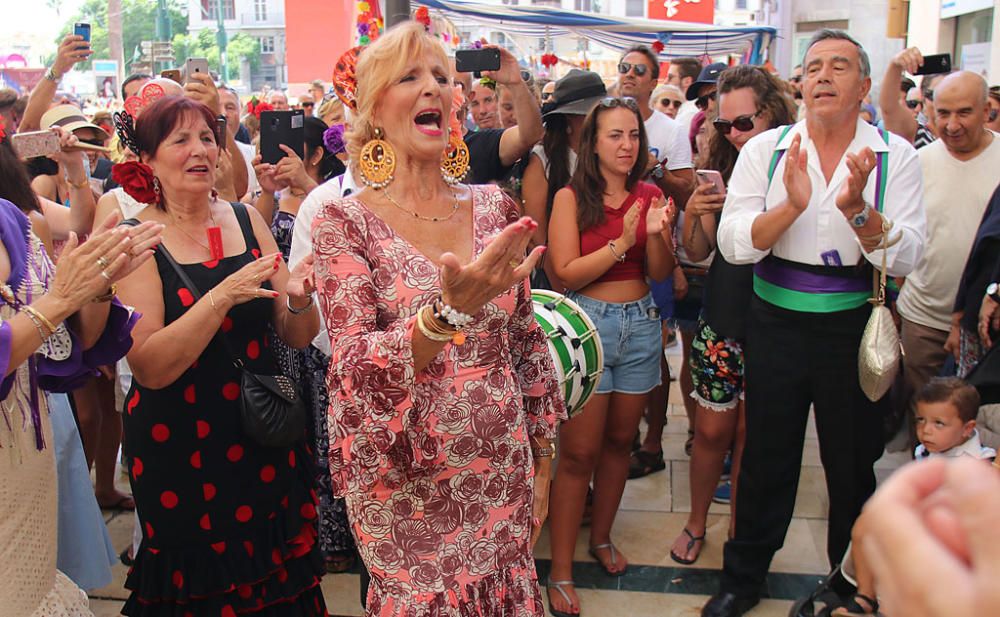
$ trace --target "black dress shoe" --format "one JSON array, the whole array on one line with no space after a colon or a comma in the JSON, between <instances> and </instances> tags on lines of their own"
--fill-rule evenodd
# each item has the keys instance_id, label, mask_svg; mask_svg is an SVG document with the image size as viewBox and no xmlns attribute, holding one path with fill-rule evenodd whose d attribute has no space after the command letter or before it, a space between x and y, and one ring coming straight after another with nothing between
<instances>
[{"instance_id":1,"label":"black dress shoe","mask_svg":"<svg viewBox=\"0 0 1000 617\"><path fill-rule=\"evenodd\" d=\"M759 603L759 597L755 595L753 596L742 596L729 592L721 592L712 597L701 610L701 617L740 617Z\"/></svg>"}]
</instances>

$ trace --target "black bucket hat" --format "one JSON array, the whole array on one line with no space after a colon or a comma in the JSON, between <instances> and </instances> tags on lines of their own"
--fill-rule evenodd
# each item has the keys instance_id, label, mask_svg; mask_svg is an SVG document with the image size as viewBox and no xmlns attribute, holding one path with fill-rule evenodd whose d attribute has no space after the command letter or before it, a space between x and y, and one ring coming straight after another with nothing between
<instances>
[{"instance_id":1,"label":"black bucket hat","mask_svg":"<svg viewBox=\"0 0 1000 617\"><path fill-rule=\"evenodd\" d=\"M724 63L713 63L702 68L697 80L690 85L686 92L686 100L691 101L697 99L699 91L703 86L716 84L720 74L729 66Z\"/></svg>"},{"instance_id":2,"label":"black bucket hat","mask_svg":"<svg viewBox=\"0 0 1000 617\"><path fill-rule=\"evenodd\" d=\"M558 80L551 98L542 108L543 118L555 114L578 115L586 115L599 101L607 96L606 86L600 76L595 72L576 69L572 69L569 73Z\"/></svg>"}]
</instances>

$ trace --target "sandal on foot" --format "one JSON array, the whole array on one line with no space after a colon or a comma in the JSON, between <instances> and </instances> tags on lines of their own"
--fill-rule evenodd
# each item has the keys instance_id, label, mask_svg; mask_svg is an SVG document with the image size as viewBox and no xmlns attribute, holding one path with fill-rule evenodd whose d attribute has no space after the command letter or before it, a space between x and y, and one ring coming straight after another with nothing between
<instances>
[{"instance_id":1,"label":"sandal on foot","mask_svg":"<svg viewBox=\"0 0 1000 617\"><path fill-rule=\"evenodd\" d=\"M685 552L685 556L691 551L698 542L702 542L703 547L706 538L705 534L696 537L685 527L682 532L689 538ZM700 554L701 550L700 549L694 558L690 559L680 555L671 550L670 557L676 562L685 565L690 565L696 562Z\"/></svg>"},{"instance_id":2,"label":"sandal on foot","mask_svg":"<svg viewBox=\"0 0 1000 617\"><path fill-rule=\"evenodd\" d=\"M573 602L567 592L562 589L563 586L571 585L575 587L575 583L571 580L557 581L552 581L550 578L546 583L547 592L554 588L565 600L568 605L572 608ZM551 599L549 596L549 611L553 617L579 617L580 613L571 613L557 610L552 605Z\"/></svg>"},{"instance_id":3,"label":"sandal on foot","mask_svg":"<svg viewBox=\"0 0 1000 617\"><path fill-rule=\"evenodd\" d=\"M631 456L628 475L628 479L637 479L665 469L666 466L662 450L658 453L654 453L638 449Z\"/></svg>"},{"instance_id":4,"label":"sandal on foot","mask_svg":"<svg viewBox=\"0 0 1000 617\"><path fill-rule=\"evenodd\" d=\"M603 549L608 549L610 554L610 563L617 566L618 558L617 548L611 543L592 546L589 549L589 553L601 566L609 576L619 577L625 574L627 567L627 563L625 568L620 571L613 571L597 556L597 551Z\"/></svg>"},{"instance_id":5,"label":"sandal on foot","mask_svg":"<svg viewBox=\"0 0 1000 617\"><path fill-rule=\"evenodd\" d=\"M879 604L876 599L870 597L856 592L849 601L842 607L836 609L830 613L832 617L873 617L878 614ZM857 601L861 600L868 606L863 606Z\"/></svg>"}]
</instances>

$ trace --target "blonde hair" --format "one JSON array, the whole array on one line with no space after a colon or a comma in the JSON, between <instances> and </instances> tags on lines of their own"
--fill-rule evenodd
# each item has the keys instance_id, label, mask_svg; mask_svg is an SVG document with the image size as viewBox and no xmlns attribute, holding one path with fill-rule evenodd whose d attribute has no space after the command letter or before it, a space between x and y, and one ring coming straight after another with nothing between
<instances>
[{"instance_id":1,"label":"blonde hair","mask_svg":"<svg viewBox=\"0 0 1000 617\"><path fill-rule=\"evenodd\" d=\"M682 101L685 101L685 95L678 87L672 84L660 84L653 92L651 96L651 100L659 99L663 94L668 92L674 95Z\"/></svg>"},{"instance_id":2,"label":"blonde hair","mask_svg":"<svg viewBox=\"0 0 1000 617\"><path fill-rule=\"evenodd\" d=\"M332 115L339 112L343 118L344 107L342 102L338 97L334 96L323 101L319 107L317 116L329 125L333 123L327 120L327 116Z\"/></svg>"},{"instance_id":3,"label":"blonde hair","mask_svg":"<svg viewBox=\"0 0 1000 617\"><path fill-rule=\"evenodd\" d=\"M363 145L375 137L374 116L379 102L385 93L403 74L408 64L415 58L421 58L429 54L436 55L443 66L450 67L450 62L441 44L426 32L423 25L418 22L407 21L389 29L371 45L364 48L360 54L356 70L357 79L356 96L357 110L351 113L350 129L347 133L347 150L351 161L358 161Z\"/></svg>"}]
</instances>

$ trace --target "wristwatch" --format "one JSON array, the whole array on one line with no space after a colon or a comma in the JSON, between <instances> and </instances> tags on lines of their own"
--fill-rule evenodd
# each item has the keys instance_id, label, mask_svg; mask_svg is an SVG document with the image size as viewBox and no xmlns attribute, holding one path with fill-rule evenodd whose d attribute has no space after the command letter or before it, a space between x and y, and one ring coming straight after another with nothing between
<instances>
[{"instance_id":1,"label":"wristwatch","mask_svg":"<svg viewBox=\"0 0 1000 617\"><path fill-rule=\"evenodd\" d=\"M657 179L662 179L664 176L664 169L661 163L658 162L652 169L650 173L651 176Z\"/></svg>"},{"instance_id":2,"label":"wristwatch","mask_svg":"<svg viewBox=\"0 0 1000 617\"><path fill-rule=\"evenodd\" d=\"M986 289L986 293L994 302L1000 303L1000 283L995 282L991 282Z\"/></svg>"},{"instance_id":3,"label":"wristwatch","mask_svg":"<svg viewBox=\"0 0 1000 617\"><path fill-rule=\"evenodd\" d=\"M871 206L865 201L864 206L860 212L849 217L848 221L853 228L858 229L863 228L867 223L870 217L870 214L872 210Z\"/></svg>"},{"instance_id":4,"label":"wristwatch","mask_svg":"<svg viewBox=\"0 0 1000 617\"><path fill-rule=\"evenodd\" d=\"M48 80L58 84L61 81L62 77L55 72L54 67L52 67L47 72L44 77Z\"/></svg>"}]
</instances>

